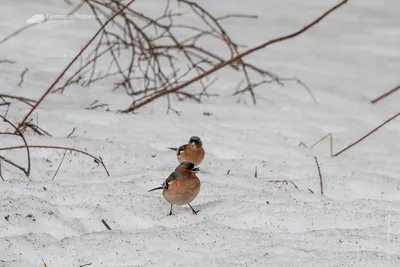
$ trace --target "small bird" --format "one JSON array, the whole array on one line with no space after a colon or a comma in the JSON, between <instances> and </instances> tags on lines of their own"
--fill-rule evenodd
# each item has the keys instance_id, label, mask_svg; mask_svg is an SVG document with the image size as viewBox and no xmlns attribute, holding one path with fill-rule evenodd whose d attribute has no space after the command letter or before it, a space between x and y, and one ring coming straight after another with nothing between
<instances>
[{"instance_id":1,"label":"small bird","mask_svg":"<svg viewBox=\"0 0 400 267\"><path fill-rule=\"evenodd\" d=\"M176 151L177 158L179 163L185 162L186 161L194 163L195 165L199 165L203 160L205 156L205 151L202 145L202 143L201 139L197 136L192 136L188 142L187 144L182 145L177 148L175 148L167 147L170 149Z\"/></svg>"},{"instance_id":2,"label":"small bird","mask_svg":"<svg viewBox=\"0 0 400 267\"><path fill-rule=\"evenodd\" d=\"M172 209L173 205L183 205L188 204L191 209L196 216L199 210L196 211L190 204L197 196L200 190L201 182L194 172L199 171L199 168L195 168L194 164L190 162L181 162L176 168L169 176L164 182L161 187L157 187L152 189L147 192L150 192L156 190L163 190L163 196L171 205L170 211L168 216L172 215Z\"/></svg>"}]
</instances>

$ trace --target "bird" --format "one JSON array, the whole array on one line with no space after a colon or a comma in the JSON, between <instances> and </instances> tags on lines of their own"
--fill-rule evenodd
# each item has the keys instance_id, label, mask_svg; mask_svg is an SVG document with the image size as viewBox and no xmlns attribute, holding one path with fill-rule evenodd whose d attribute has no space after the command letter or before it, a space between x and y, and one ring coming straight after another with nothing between
<instances>
[{"instance_id":1,"label":"bird","mask_svg":"<svg viewBox=\"0 0 400 267\"><path fill-rule=\"evenodd\" d=\"M203 147L201 139L197 136L192 136L189 140L187 144L182 145L177 148L168 147L168 149L170 149L176 151L177 159L179 163L185 162L186 161L194 163L196 165L200 165L203 160L205 156L205 151Z\"/></svg>"},{"instance_id":2,"label":"bird","mask_svg":"<svg viewBox=\"0 0 400 267\"><path fill-rule=\"evenodd\" d=\"M199 210L196 211L190 204L197 196L200 191L201 183L195 172L200 170L191 162L186 161L179 164L175 169L163 183L162 186L154 188L148 191L149 192L157 190L163 190L163 196L171 205L169 214L167 216L172 215L172 209L173 205L183 205L187 204L196 216Z\"/></svg>"}]
</instances>

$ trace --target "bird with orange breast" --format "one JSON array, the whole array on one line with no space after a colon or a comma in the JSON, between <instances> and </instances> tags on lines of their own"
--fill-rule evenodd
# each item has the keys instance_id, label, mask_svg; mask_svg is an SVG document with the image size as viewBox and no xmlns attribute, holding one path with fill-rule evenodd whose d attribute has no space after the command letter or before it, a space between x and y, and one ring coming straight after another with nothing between
<instances>
[{"instance_id":1,"label":"bird with orange breast","mask_svg":"<svg viewBox=\"0 0 400 267\"><path fill-rule=\"evenodd\" d=\"M167 147L170 149L176 151L177 158L179 163L186 162L191 162L195 164L195 165L199 165L203 160L205 156L205 151L203 147L201 139L197 136L192 136L189 140L187 144L182 145L177 148L175 148Z\"/></svg>"},{"instance_id":2,"label":"bird with orange breast","mask_svg":"<svg viewBox=\"0 0 400 267\"><path fill-rule=\"evenodd\" d=\"M194 167L196 166L191 162L184 162L180 163L164 182L161 187L154 188L148 191L149 192L156 190L163 190L163 195L166 200L171 204L170 211L168 215L172 215L172 209L173 205L188 205L192 209L193 213L197 215L198 210L196 211L190 204L197 196L199 194L201 183L195 172L200 170Z\"/></svg>"}]
</instances>

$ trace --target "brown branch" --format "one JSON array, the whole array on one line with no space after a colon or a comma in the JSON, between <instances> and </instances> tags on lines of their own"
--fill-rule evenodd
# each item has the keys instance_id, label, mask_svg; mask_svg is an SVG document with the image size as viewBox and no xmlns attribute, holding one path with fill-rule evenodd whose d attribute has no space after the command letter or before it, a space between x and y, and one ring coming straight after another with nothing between
<instances>
[{"instance_id":1,"label":"brown branch","mask_svg":"<svg viewBox=\"0 0 400 267\"><path fill-rule=\"evenodd\" d=\"M378 130L386 124L393 120L397 117L400 116L400 113L397 114L388 119L384 122L375 128L359 139L356 142L352 143L340 151L334 154L333 153L333 140L332 133L330 133L321 138L321 139L311 146L311 148L323 140L329 137L330 141L330 155L331 157L335 157L341 154L352 147L359 143L366 138Z\"/></svg>"},{"instance_id":2,"label":"brown branch","mask_svg":"<svg viewBox=\"0 0 400 267\"><path fill-rule=\"evenodd\" d=\"M33 103L32 105L30 102L34 103L37 101L23 97L10 95L6 94L0 94L0 97L3 98L7 98L17 100L22 102L32 107L33 107Z\"/></svg>"},{"instance_id":3,"label":"brown branch","mask_svg":"<svg viewBox=\"0 0 400 267\"><path fill-rule=\"evenodd\" d=\"M397 91L400 91L400 85L398 85L398 86L388 92L387 92L384 94L378 97L371 101L372 104L374 104L390 95Z\"/></svg>"},{"instance_id":4,"label":"brown branch","mask_svg":"<svg viewBox=\"0 0 400 267\"><path fill-rule=\"evenodd\" d=\"M23 141L24 142L27 153L27 157L28 165L26 169L12 162L1 156L0 156L3 160L9 164L10 164L24 172L27 177L29 177L30 173L31 166L30 153L29 147L25 138L20 130L10 121L4 116L0 115L4 122L8 123L15 131L15 135L18 135Z\"/></svg>"},{"instance_id":5,"label":"brown branch","mask_svg":"<svg viewBox=\"0 0 400 267\"><path fill-rule=\"evenodd\" d=\"M345 148L333 155L333 157L337 156L354 146L359 143L363 140L369 136L373 133L375 132L383 126L397 117L400 116L400 113L398 113L387 120L375 128L371 131L355 142L351 144Z\"/></svg>"},{"instance_id":6,"label":"brown branch","mask_svg":"<svg viewBox=\"0 0 400 267\"><path fill-rule=\"evenodd\" d=\"M272 182L276 184L277 183L286 184L288 185L289 183L293 185L296 189L300 189L299 188L292 180L271 180L267 182Z\"/></svg>"},{"instance_id":7,"label":"brown branch","mask_svg":"<svg viewBox=\"0 0 400 267\"><path fill-rule=\"evenodd\" d=\"M332 133L330 133L326 135L320 139L309 148L312 148L322 141L329 137L330 144L329 148L330 146L330 156L333 157L333 138Z\"/></svg>"},{"instance_id":8,"label":"brown branch","mask_svg":"<svg viewBox=\"0 0 400 267\"><path fill-rule=\"evenodd\" d=\"M26 121L33 112L41 103L44 99L51 91L68 70L82 54L102 31L106 25L110 23L114 18L120 14L131 4L136 0L130 0L127 4L123 6L120 10L108 19L103 25L86 44L59 75L53 83L46 91L36 103L24 118L19 125L18 128L22 127Z\"/></svg>"},{"instance_id":9,"label":"brown branch","mask_svg":"<svg viewBox=\"0 0 400 267\"><path fill-rule=\"evenodd\" d=\"M78 149L66 147L57 146L39 145L30 145L28 146L16 146L6 147L0 148L0 151L8 150L21 149L29 147L30 148L36 148L49 149L53 149L68 150L80 153L90 157L95 160L96 163L100 163L104 169L108 177L110 175L106 167L102 158L100 157L98 157L98 158L89 153Z\"/></svg>"},{"instance_id":10,"label":"brown branch","mask_svg":"<svg viewBox=\"0 0 400 267\"><path fill-rule=\"evenodd\" d=\"M321 173L319 164L316 156L315 158L314 156L317 167L318 172L320 181L320 190L322 196L323 194L323 181Z\"/></svg>"},{"instance_id":11,"label":"brown branch","mask_svg":"<svg viewBox=\"0 0 400 267\"><path fill-rule=\"evenodd\" d=\"M127 113L135 110L153 101L158 98L166 95L172 93L174 93L203 78L204 78L228 65L240 60L244 57L255 52L273 44L287 40L295 37L301 34L309 29L318 23L327 16L334 11L343 5L348 2L348 0L344 0L339 3L328 10L316 19L307 25L303 28L293 33L274 39L248 50L226 61L220 63L214 67L192 79L173 88L159 92L152 96L139 103L133 103L129 108L119 111L123 113Z\"/></svg>"}]
</instances>

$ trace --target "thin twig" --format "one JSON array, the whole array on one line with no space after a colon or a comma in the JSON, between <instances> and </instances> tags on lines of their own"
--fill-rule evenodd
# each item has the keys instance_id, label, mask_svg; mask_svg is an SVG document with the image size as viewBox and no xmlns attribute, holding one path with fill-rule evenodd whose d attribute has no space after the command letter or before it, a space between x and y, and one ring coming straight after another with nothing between
<instances>
[{"instance_id":1,"label":"thin twig","mask_svg":"<svg viewBox=\"0 0 400 267\"><path fill-rule=\"evenodd\" d=\"M323 181L321 173L319 164L316 156L314 156L318 171L320 182L320 190L322 196L323 194Z\"/></svg>"},{"instance_id":2,"label":"thin twig","mask_svg":"<svg viewBox=\"0 0 400 267\"><path fill-rule=\"evenodd\" d=\"M98 158L89 153L78 149L66 147L56 146L36 145L29 145L28 147L30 148L34 148L51 149L70 150L76 152L81 153L90 157L94 159L95 161L96 162L101 164L107 174L107 176L111 176L110 175L101 157L98 157ZM19 149L28 148L26 147L28 146L12 146L10 147L6 147L0 148L0 151L9 150Z\"/></svg>"},{"instance_id":3,"label":"thin twig","mask_svg":"<svg viewBox=\"0 0 400 267\"><path fill-rule=\"evenodd\" d=\"M398 85L398 86L388 92L387 92L384 94L378 97L371 101L372 104L376 103L384 98L385 98L390 95L399 90L400 92L400 85Z\"/></svg>"},{"instance_id":4,"label":"thin twig","mask_svg":"<svg viewBox=\"0 0 400 267\"><path fill-rule=\"evenodd\" d=\"M2 173L2 164L1 166L2 161L0 158L0 177L4 182L5 180Z\"/></svg>"},{"instance_id":5,"label":"thin twig","mask_svg":"<svg viewBox=\"0 0 400 267\"><path fill-rule=\"evenodd\" d=\"M330 141L330 153L331 157L335 157L341 154L352 147L359 143L370 135L378 130L386 124L393 120L397 117L400 116L400 113L397 114L391 117L381 124L356 141L357 142L352 143L343 149L338 152L334 154L333 153L333 140L332 133L330 133L323 137L318 141L311 146L311 148L313 147L320 142L328 137L329 137Z\"/></svg>"},{"instance_id":6,"label":"thin twig","mask_svg":"<svg viewBox=\"0 0 400 267\"><path fill-rule=\"evenodd\" d=\"M345 148L333 155L333 157L337 156L349 149L355 145L359 143L366 138L386 124L397 117L400 116L400 113L397 114L388 119L377 127L375 128L367 134L355 142L351 144Z\"/></svg>"},{"instance_id":7,"label":"thin twig","mask_svg":"<svg viewBox=\"0 0 400 267\"><path fill-rule=\"evenodd\" d=\"M88 263L84 264L79 266L79 267L83 267L92 265L92 263Z\"/></svg>"},{"instance_id":8,"label":"thin twig","mask_svg":"<svg viewBox=\"0 0 400 267\"><path fill-rule=\"evenodd\" d=\"M73 127L72 131L67 135L67 138L70 138L75 131L76 129L76 127Z\"/></svg>"},{"instance_id":9,"label":"thin twig","mask_svg":"<svg viewBox=\"0 0 400 267\"><path fill-rule=\"evenodd\" d=\"M0 116L3 120L3 121L7 123L13 127L15 131L15 134L19 136L23 141L25 145L25 147L27 151L27 157L28 165L26 169L14 163L9 160L5 159L4 157L0 156L3 160L12 165L15 167L16 167L23 171L28 178L30 174L31 165L30 152L29 147L25 138L20 130L10 121L4 116L0 115Z\"/></svg>"},{"instance_id":10,"label":"thin twig","mask_svg":"<svg viewBox=\"0 0 400 267\"><path fill-rule=\"evenodd\" d=\"M297 189L299 189L299 187L291 180L271 180L267 182L279 183L286 184L290 183L291 184Z\"/></svg>"},{"instance_id":11,"label":"thin twig","mask_svg":"<svg viewBox=\"0 0 400 267\"><path fill-rule=\"evenodd\" d=\"M216 20L221 20L229 18L244 18L257 19L258 17L257 15L253 15L239 14L231 14L227 15L216 18Z\"/></svg>"},{"instance_id":12,"label":"thin twig","mask_svg":"<svg viewBox=\"0 0 400 267\"><path fill-rule=\"evenodd\" d=\"M54 180L59 171L60 168L63 162L65 157L68 150L65 150L64 154L57 169L52 178L52 180Z\"/></svg>"},{"instance_id":13,"label":"thin twig","mask_svg":"<svg viewBox=\"0 0 400 267\"><path fill-rule=\"evenodd\" d=\"M310 148L312 148L327 138L329 138L330 146L329 144L330 150L330 156L333 157L333 137L332 133L330 133L324 136L312 145Z\"/></svg>"},{"instance_id":14,"label":"thin twig","mask_svg":"<svg viewBox=\"0 0 400 267\"><path fill-rule=\"evenodd\" d=\"M17 100L22 102L32 107L33 107L33 104L29 103L31 102L33 103L37 102L35 100L23 97L10 95L6 94L0 94L0 97L3 98L7 98Z\"/></svg>"},{"instance_id":15,"label":"thin twig","mask_svg":"<svg viewBox=\"0 0 400 267\"><path fill-rule=\"evenodd\" d=\"M85 45L66 67L59 75L53 83L46 91L36 103L24 118L19 125L18 128L22 127L26 121L33 112L41 103L44 99L51 91L55 86L68 70L82 54L94 40L102 31L106 25L110 23L114 18L120 14L131 4L136 0L131 0L125 5L123 5L123 7L106 21L103 25L93 36Z\"/></svg>"},{"instance_id":16,"label":"thin twig","mask_svg":"<svg viewBox=\"0 0 400 267\"><path fill-rule=\"evenodd\" d=\"M19 81L18 86L19 88L22 84L24 80L24 77L26 73L29 69L30 68L25 68L23 72L21 73L20 78L20 83Z\"/></svg>"},{"instance_id":17,"label":"thin twig","mask_svg":"<svg viewBox=\"0 0 400 267\"><path fill-rule=\"evenodd\" d=\"M111 228L103 218L101 221L108 230L113 230Z\"/></svg>"}]
</instances>

